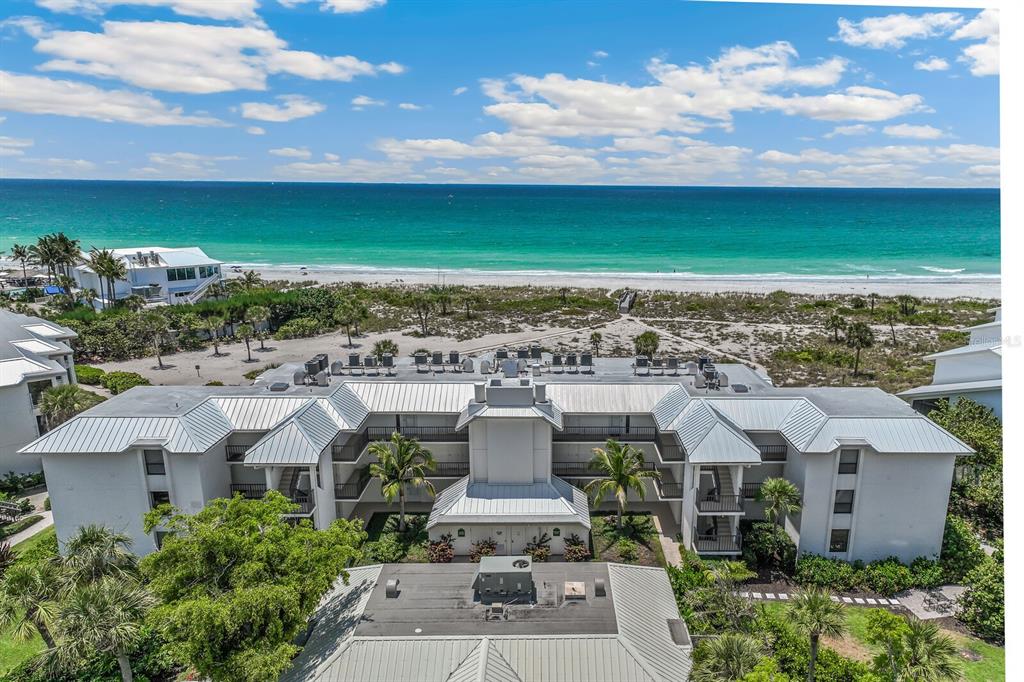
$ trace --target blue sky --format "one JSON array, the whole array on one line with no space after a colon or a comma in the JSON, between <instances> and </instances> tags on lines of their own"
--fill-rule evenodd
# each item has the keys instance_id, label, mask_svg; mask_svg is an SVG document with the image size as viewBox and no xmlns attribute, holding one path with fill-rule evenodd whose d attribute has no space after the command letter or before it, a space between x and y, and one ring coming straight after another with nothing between
<instances>
[{"instance_id":1,"label":"blue sky","mask_svg":"<svg viewBox=\"0 0 1024 682\"><path fill-rule=\"evenodd\" d=\"M5 0L0 21L0 175L7 177L696 185L999 186L998 17L997 11L685 2L470 2L375 0Z\"/></svg>"}]
</instances>

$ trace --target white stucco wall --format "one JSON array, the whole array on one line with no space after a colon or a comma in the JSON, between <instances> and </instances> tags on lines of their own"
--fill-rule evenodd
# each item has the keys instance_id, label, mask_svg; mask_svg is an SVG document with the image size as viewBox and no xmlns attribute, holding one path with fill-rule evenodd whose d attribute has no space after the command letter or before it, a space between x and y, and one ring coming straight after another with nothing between
<instances>
[{"instance_id":1,"label":"white stucco wall","mask_svg":"<svg viewBox=\"0 0 1024 682\"><path fill-rule=\"evenodd\" d=\"M560 555L564 553L564 539L573 534L578 535L583 542L587 542L589 531L580 524L553 525L517 524L467 524L463 525L451 524L439 524L429 531L430 540L435 541L445 534L452 534L456 555L463 556L469 554L472 543L491 538L499 544L499 554L523 554L527 543L544 533L550 536L551 555ZM466 532L462 538L457 535L460 528ZM558 537L554 537L555 527L561 532Z\"/></svg>"},{"instance_id":2,"label":"white stucco wall","mask_svg":"<svg viewBox=\"0 0 1024 682\"><path fill-rule=\"evenodd\" d=\"M1000 378L1002 374L1001 356L993 352L979 352L936 359L933 382L938 384L986 380Z\"/></svg>"},{"instance_id":3,"label":"white stucco wall","mask_svg":"<svg viewBox=\"0 0 1024 682\"><path fill-rule=\"evenodd\" d=\"M37 438L39 434L34 410L27 384L23 382L19 385L0 387L0 476L12 471L20 474L38 472L41 468L41 460L39 456L29 456L16 454L18 450Z\"/></svg>"}]
</instances>

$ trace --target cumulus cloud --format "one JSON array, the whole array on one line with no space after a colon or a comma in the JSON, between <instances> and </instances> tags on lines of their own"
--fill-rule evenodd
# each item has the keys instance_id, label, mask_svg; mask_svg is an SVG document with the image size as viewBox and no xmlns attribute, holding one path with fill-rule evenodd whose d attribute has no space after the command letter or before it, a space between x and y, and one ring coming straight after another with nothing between
<instances>
[{"instance_id":1,"label":"cumulus cloud","mask_svg":"<svg viewBox=\"0 0 1024 682\"><path fill-rule=\"evenodd\" d=\"M180 152L163 153L157 152L146 154L150 165L132 170L136 175L155 177L171 177L182 178L203 177L217 174L221 172L217 164L223 161L234 161L242 158L234 155L209 155L178 151Z\"/></svg>"},{"instance_id":2,"label":"cumulus cloud","mask_svg":"<svg viewBox=\"0 0 1024 682\"><path fill-rule=\"evenodd\" d=\"M269 149L269 153L273 155L292 158L307 159L311 158L312 154L308 148L304 147L300 148L288 147Z\"/></svg>"},{"instance_id":3,"label":"cumulus cloud","mask_svg":"<svg viewBox=\"0 0 1024 682\"><path fill-rule=\"evenodd\" d=\"M924 39L948 33L963 23L963 17L955 12L937 12L918 15L900 13L877 17L871 17L855 22L842 17L838 21L838 35L832 38L852 46L880 49L885 48L901 49L909 39Z\"/></svg>"},{"instance_id":4,"label":"cumulus cloud","mask_svg":"<svg viewBox=\"0 0 1024 682\"><path fill-rule=\"evenodd\" d=\"M106 21L102 25L102 32L80 31L49 31L38 39L35 51L53 57L39 66L40 70L70 72L102 78L117 79L144 88L200 94L245 90L266 90L268 75L286 74L312 80L350 81L359 76L372 76L380 72L399 73L405 68L394 62L375 65L352 56L325 56L307 51L287 49L287 43L263 26L221 26L159 21L137 22Z\"/></svg>"},{"instance_id":5,"label":"cumulus cloud","mask_svg":"<svg viewBox=\"0 0 1024 682\"><path fill-rule=\"evenodd\" d=\"M831 131L822 137L829 139L839 136L856 136L868 134L874 131L874 127L864 124L852 124L854 125L837 126Z\"/></svg>"},{"instance_id":6,"label":"cumulus cloud","mask_svg":"<svg viewBox=\"0 0 1024 682\"><path fill-rule=\"evenodd\" d=\"M265 129L261 127L257 126L250 126L245 129L248 134L260 136L265 134Z\"/></svg>"},{"instance_id":7,"label":"cumulus cloud","mask_svg":"<svg viewBox=\"0 0 1024 682\"><path fill-rule=\"evenodd\" d=\"M328 11L336 13L360 13L375 8L384 6L388 0L277 0L283 5L287 7L291 7L312 1L318 1L321 11ZM210 0L198 0L208 2Z\"/></svg>"},{"instance_id":8,"label":"cumulus cloud","mask_svg":"<svg viewBox=\"0 0 1024 682\"><path fill-rule=\"evenodd\" d=\"M34 143L33 139L23 138L17 138L6 136L0 136L0 157L9 156L22 156L27 148L33 147Z\"/></svg>"},{"instance_id":9,"label":"cumulus cloud","mask_svg":"<svg viewBox=\"0 0 1024 682\"><path fill-rule=\"evenodd\" d=\"M937 153L945 160L953 163L974 164L999 164L1000 152L998 147L987 146L972 144L952 144L946 147L936 149Z\"/></svg>"},{"instance_id":10,"label":"cumulus cloud","mask_svg":"<svg viewBox=\"0 0 1024 682\"><path fill-rule=\"evenodd\" d=\"M925 60L919 60L914 63L914 70L933 71L944 71L950 68L949 62L942 58L932 56Z\"/></svg>"},{"instance_id":11,"label":"cumulus cloud","mask_svg":"<svg viewBox=\"0 0 1024 682\"><path fill-rule=\"evenodd\" d=\"M1000 173L1000 169L998 165L974 165L967 168L966 173L971 176L989 177L994 176L998 177Z\"/></svg>"},{"instance_id":12,"label":"cumulus cloud","mask_svg":"<svg viewBox=\"0 0 1024 682\"><path fill-rule=\"evenodd\" d=\"M464 86L460 86L455 88L452 92L453 96L458 96L463 94L468 91L468 87Z\"/></svg>"},{"instance_id":13,"label":"cumulus cloud","mask_svg":"<svg viewBox=\"0 0 1024 682\"><path fill-rule=\"evenodd\" d=\"M33 172L62 177L75 177L79 174L94 170L97 166L93 162L81 159L61 158L25 158L18 159L22 163L27 164L33 167Z\"/></svg>"},{"instance_id":14,"label":"cumulus cloud","mask_svg":"<svg viewBox=\"0 0 1024 682\"><path fill-rule=\"evenodd\" d=\"M258 6L258 0L78 0L36 0L37 5L54 12L89 14L102 14L115 5L128 5L154 7L166 7L175 13L184 16L199 17L220 20L252 20L258 18L255 11Z\"/></svg>"},{"instance_id":15,"label":"cumulus cloud","mask_svg":"<svg viewBox=\"0 0 1024 682\"><path fill-rule=\"evenodd\" d=\"M324 153L324 159L327 161L336 161L340 160L340 156L336 154L330 153Z\"/></svg>"},{"instance_id":16,"label":"cumulus cloud","mask_svg":"<svg viewBox=\"0 0 1024 682\"><path fill-rule=\"evenodd\" d=\"M375 99L371 97L363 95L359 95L351 99L352 109L358 111L365 109L367 107L380 107L384 106L388 103L384 100Z\"/></svg>"},{"instance_id":17,"label":"cumulus cloud","mask_svg":"<svg viewBox=\"0 0 1024 682\"><path fill-rule=\"evenodd\" d=\"M448 138L416 139L404 139L386 138L378 141L374 146L393 160L414 161L430 158L450 159L469 158L523 157L546 154L551 155L584 154L592 153L584 149L555 144L546 138L537 136L526 136L515 133L489 132L476 137L469 143Z\"/></svg>"},{"instance_id":18,"label":"cumulus cloud","mask_svg":"<svg viewBox=\"0 0 1024 682\"><path fill-rule=\"evenodd\" d=\"M87 118L108 122L122 122L148 126L184 125L201 126L223 126L228 124L211 116L186 115L180 107L170 107L151 95L119 90L106 90L85 83L18 74L0 70L0 109L36 114L49 114Z\"/></svg>"},{"instance_id":19,"label":"cumulus cloud","mask_svg":"<svg viewBox=\"0 0 1024 682\"><path fill-rule=\"evenodd\" d=\"M971 45L963 49L962 54L957 60L967 63L972 74L976 76L999 75L999 12L995 9L986 9L979 13L973 20L956 31L952 36L951 40L983 40L984 42Z\"/></svg>"},{"instance_id":20,"label":"cumulus cloud","mask_svg":"<svg viewBox=\"0 0 1024 682\"><path fill-rule=\"evenodd\" d=\"M936 139L944 136L943 131L930 125L897 124L884 127L883 132L886 136L894 137L920 139Z\"/></svg>"},{"instance_id":21,"label":"cumulus cloud","mask_svg":"<svg viewBox=\"0 0 1024 682\"><path fill-rule=\"evenodd\" d=\"M425 174L415 171L411 165L407 163L388 161L376 161L361 159L350 159L346 161L335 160L318 162L303 161L277 166L274 170L275 176L282 179L367 182L406 182L428 179Z\"/></svg>"},{"instance_id":22,"label":"cumulus cloud","mask_svg":"<svg viewBox=\"0 0 1024 682\"><path fill-rule=\"evenodd\" d=\"M416 111L422 110L423 107L414 103L403 102L398 105L398 107L403 110Z\"/></svg>"},{"instance_id":23,"label":"cumulus cloud","mask_svg":"<svg viewBox=\"0 0 1024 682\"><path fill-rule=\"evenodd\" d=\"M241 111L244 118L273 122L285 122L315 115L325 110L326 106L318 102L309 99L301 95L281 95L276 98L281 104L270 103L246 102L241 104Z\"/></svg>"}]
</instances>

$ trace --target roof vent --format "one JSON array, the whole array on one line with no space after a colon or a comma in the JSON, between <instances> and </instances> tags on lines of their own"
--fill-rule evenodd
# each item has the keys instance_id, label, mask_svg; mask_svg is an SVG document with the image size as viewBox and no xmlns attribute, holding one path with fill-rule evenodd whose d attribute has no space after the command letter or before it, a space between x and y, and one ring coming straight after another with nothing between
<instances>
[{"instance_id":1,"label":"roof vent","mask_svg":"<svg viewBox=\"0 0 1024 682\"><path fill-rule=\"evenodd\" d=\"M287 390L290 385L286 382L275 382L269 385L269 390L273 392L283 392Z\"/></svg>"},{"instance_id":2,"label":"roof vent","mask_svg":"<svg viewBox=\"0 0 1024 682\"><path fill-rule=\"evenodd\" d=\"M595 597L606 597L607 593L606 582L604 578L595 578Z\"/></svg>"},{"instance_id":3,"label":"roof vent","mask_svg":"<svg viewBox=\"0 0 1024 682\"><path fill-rule=\"evenodd\" d=\"M486 403L486 389L485 384L481 383L475 383L474 386L474 402L479 403Z\"/></svg>"},{"instance_id":4,"label":"roof vent","mask_svg":"<svg viewBox=\"0 0 1024 682\"><path fill-rule=\"evenodd\" d=\"M512 562L513 567L521 569L529 567L529 561L522 559L517 559Z\"/></svg>"},{"instance_id":5,"label":"roof vent","mask_svg":"<svg viewBox=\"0 0 1024 682\"><path fill-rule=\"evenodd\" d=\"M673 641L676 645L688 647L692 646L692 642L688 630L684 621L680 619L667 619L667 624Z\"/></svg>"},{"instance_id":6,"label":"roof vent","mask_svg":"<svg viewBox=\"0 0 1024 682\"><path fill-rule=\"evenodd\" d=\"M733 384L732 387L733 391L737 393L745 393L749 392L749 387L745 384Z\"/></svg>"},{"instance_id":7,"label":"roof vent","mask_svg":"<svg viewBox=\"0 0 1024 682\"><path fill-rule=\"evenodd\" d=\"M396 599L399 595L399 579L395 578L391 578L386 581L386 588L385 593L386 599Z\"/></svg>"}]
</instances>

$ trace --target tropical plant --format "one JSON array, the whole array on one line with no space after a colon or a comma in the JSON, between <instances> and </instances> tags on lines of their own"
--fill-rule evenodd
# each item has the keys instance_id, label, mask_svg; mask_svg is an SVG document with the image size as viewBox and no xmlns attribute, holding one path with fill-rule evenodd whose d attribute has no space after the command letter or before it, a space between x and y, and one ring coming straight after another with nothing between
<instances>
[{"instance_id":1,"label":"tropical plant","mask_svg":"<svg viewBox=\"0 0 1024 682\"><path fill-rule=\"evenodd\" d=\"M134 578L137 574L137 559L130 549L132 542L130 536L96 524L89 524L79 528L64 544L64 553L58 561L60 570L62 584L69 588L96 583L108 577L117 579Z\"/></svg>"},{"instance_id":2,"label":"tropical plant","mask_svg":"<svg viewBox=\"0 0 1024 682\"><path fill-rule=\"evenodd\" d=\"M652 357L656 354L660 344L660 336L651 329L640 334L634 338L634 347L637 355L644 355L648 357Z\"/></svg>"},{"instance_id":3,"label":"tropical plant","mask_svg":"<svg viewBox=\"0 0 1024 682\"><path fill-rule=\"evenodd\" d=\"M389 354L397 358L399 351L399 347L397 343L390 339L382 339L374 343L372 350L372 355L377 359L378 363L382 363L384 354Z\"/></svg>"},{"instance_id":4,"label":"tropical plant","mask_svg":"<svg viewBox=\"0 0 1024 682\"><path fill-rule=\"evenodd\" d=\"M623 514L626 509L629 491L634 491L642 502L645 498L645 479L660 479L660 471L646 467L642 452L630 444L624 444L614 439L609 439L604 448L595 448L590 467L601 472L602 476L591 481L586 485L585 490L593 498L595 506L600 505L605 498L611 496L618 502L616 524L618 531L622 529Z\"/></svg>"},{"instance_id":5,"label":"tropical plant","mask_svg":"<svg viewBox=\"0 0 1024 682\"><path fill-rule=\"evenodd\" d=\"M898 295L896 299L901 315L907 317L916 313L917 306L920 302L919 298L909 295Z\"/></svg>"},{"instance_id":6,"label":"tropical plant","mask_svg":"<svg viewBox=\"0 0 1024 682\"><path fill-rule=\"evenodd\" d=\"M454 557L454 551L453 538L451 534L443 534L439 540L430 542L427 549L428 559L431 563L450 563Z\"/></svg>"},{"instance_id":7,"label":"tropical plant","mask_svg":"<svg viewBox=\"0 0 1024 682\"><path fill-rule=\"evenodd\" d=\"M980 636L997 641L1003 641L1005 634L1005 587L1004 566L1000 552L996 552L994 556L985 560L965 575L964 579L967 589L958 599L958 618Z\"/></svg>"},{"instance_id":8,"label":"tropical plant","mask_svg":"<svg viewBox=\"0 0 1024 682\"><path fill-rule=\"evenodd\" d=\"M859 363L862 350L872 347L875 342L875 334L871 327L866 323L858 321L850 324L846 330L846 345L855 350L855 361L853 373L856 376L859 372Z\"/></svg>"},{"instance_id":9,"label":"tropical plant","mask_svg":"<svg viewBox=\"0 0 1024 682\"><path fill-rule=\"evenodd\" d=\"M472 563L479 563L482 557L491 556L495 556L497 549L497 542L491 538L487 538L476 542L471 545L469 557Z\"/></svg>"},{"instance_id":10,"label":"tropical plant","mask_svg":"<svg viewBox=\"0 0 1024 682\"><path fill-rule=\"evenodd\" d=\"M835 343L839 343L840 339L839 335L848 327L846 321L840 314L831 314L826 320L824 324L825 330L833 333L833 340Z\"/></svg>"},{"instance_id":11,"label":"tropical plant","mask_svg":"<svg viewBox=\"0 0 1024 682\"><path fill-rule=\"evenodd\" d=\"M40 410L50 428L53 428L103 401L104 397L73 384L63 384L49 388L43 392L40 402Z\"/></svg>"},{"instance_id":12,"label":"tropical plant","mask_svg":"<svg viewBox=\"0 0 1024 682\"><path fill-rule=\"evenodd\" d=\"M894 682L954 682L961 679L958 648L951 638L943 633L935 623L897 615L882 609L872 609L867 614L866 640L880 651L874 660L874 670L879 677Z\"/></svg>"},{"instance_id":13,"label":"tropical plant","mask_svg":"<svg viewBox=\"0 0 1024 682\"><path fill-rule=\"evenodd\" d=\"M763 647L756 639L748 635L734 632L727 632L715 637L701 642L694 653L695 663L690 675L691 682L733 682L742 678L753 671L765 654Z\"/></svg>"},{"instance_id":14,"label":"tropical plant","mask_svg":"<svg viewBox=\"0 0 1024 682\"><path fill-rule=\"evenodd\" d=\"M840 638L846 633L846 625L844 607L841 602L833 601L829 591L816 588L807 588L793 596L788 612L790 618L794 626L809 638L810 650L807 678L808 682L815 682L815 669L821 637Z\"/></svg>"},{"instance_id":15,"label":"tropical plant","mask_svg":"<svg viewBox=\"0 0 1024 682\"><path fill-rule=\"evenodd\" d=\"M57 646L46 655L53 659L58 669L74 671L95 653L105 653L113 656L118 664L123 682L130 682L134 679L129 654L139 643L143 635L144 616L157 603L151 593L134 579L108 577L74 590L60 603L55 620L55 631L58 635Z\"/></svg>"},{"instance_id":16,"label":"tropical plant","mask_svg":"<svg viewBox=\"0 0 1024 682\"><path fill-rule=\"evenodd\" d=\"M149 588L162 603L149 614L146 622L168 642L164 649L181 664L192 667L200 678L231 682L275 682L298 650L293 638L308 625L309 617L337 579L348 579L346 568L361 560L360 547L367 537L360 522L340 519L320 531L307 520L295 523L284 516L295 511L297 506L275 490L271 490L260 500L217 498L196 514L187 514L165 504L146 515L144 529L148 534L158 527L168 532L159 551L147 555L139 565Z\"/></svg>"},{"instance_id":17,"label":"tropical plant","mask_svg":"<svg viewBox=\"0 0 1024 682\"><path fill-rule=\"evenodd\" d=\"M589 341L595 356L599 355L601 344L603 339L603 335L599 331L595 331L590 334Z\"/></svg>"},{"instance_id":18,"label":"tropical plant","mask_svg":"<svg viewBox=\"0 0 1024 682\"><path fill-rule=\"evenodd\" d=\"M540 536L533 536L530 542L527 543L524 550L527 555L531 556L532 560L536 562L546 562L550 555L550 544L551 538L548 533L542 532Z\"/></svg>"},{"instance_id":19,"label":"tropical plant","mask_svg":"<svg viewBox=\"0 0 1024 682\"><path fill-rule=\"evenodd\" d=\"M27 274L27 264L32 258L30 247L25 245L13 244L11 250L11 259L20 263L22 267L23 273L22 283L26 286L28 285Z\"/></svg>"},{"instance_id":20,"label":"tropical plant","mask_svg":"<svg viewBox=\"0 0 1024 682\"><path fill-rule=\"evenodd\" d=\"M161 351L164 340L169 330L169 326L167 318L158 312L153 311L143 315L140 320L142 333L151 338L153 346L158 362L158 366L161 370L165 368L163 364Z\"/></svg>"},{"instance_id":21,"label":"tropical plant","mask_svg":"<svg viewBox=\"0 0 1024 682\"><path fill-rule=\"evenodd\" d=\"M433 311L434 302L432 298L420 292L414 292L407 297L407 303L413 310L419 321L421 329L421 335L425 337L429 335L428 326L429 318Z\"/></svg>"},{"instance_id":22,"label":"tropical plant","mask_svg":"<svg viewBox=\"0 0 1024 682\"><path fill-rule=\"evenodd\" d=\"M217 315L208 317L203 320L204 329L209 335L214 347L214 357L220 357L219 344L219 334L222 328L225 324L225 319Z\"/></svg>"},{"instance_id":23,"label":"tropical plant","mask_svg":"<svg viewBox=\"0 0 1024 682\"><path fill-rule=\"evenodd\" d=\"M776 523L782 528L785 515L798 513L801 509L801 494L796 485L784 478L774 477L763 480L756 497L757 501L764 503L764 516L769 522Z\"/></svg>"},{"instance_id":24,"label":"tropical plant","mask_svg":"<svg viewBox=\"0 0 1024 682\"><path fill-rule=\"evenodd\" d=\"M2 578L7 569L15 563L18 557L8 542L0 543L0 578Z\"/></svg>"},{"instance_id":25,"label":"tropical plant","mask_svg":"<svg viewBox=\"0 0 1024 682\"><path fill-rule=\"evenodd\" d=\"M150 385L149 380L135 372L117 371L112 371L103 375L100 380L101 385L115 395L122 393L136 386L146 386Z\"/></svg>"},{"instance_id":26,"label":"tropical plant","mask_svg":"<svg viewBox=\"0 0 1024 682\"><path fill-rule=\"evenodd\" d=\"M460 299L464 307L467 320L473 318L473 309L478 307L480 305L481 299L477 294L473 294L471 290L463 293L460 297Z\"/></svg>"},{"instance_id":27,"label":"tropical plant","mask_svg":"<svg viewBox=\"0 0 1024 682\"><path fill-rule=\"evenodd\" d=\"M237 336L241 337L245 344L247 353L247 362L253 362L251 351L250 343L255 333L255 329L251 324L243 323L236 328L235 332Z\"/></svg>"},{"instance_id":28,"label":"tropical plant","mask_svg":"<svg viewBox=\"0 0 1024 682\"><path fill-rule=\"evenodd\" d=\"M244 271L244 274L238 280L243 290L247 291L263 287L265 285L261 275L254 270Z\"/></svg>"},{"instance_id":29,"label":"tropical plant","mask_svg":"<svg viewBox=\"0 0 1024 682\"><path fill-rule=\"evenodd\" d=\"M271 312L269 307L261 305L250 306L246 311L246 317L256 330L260 343L260 350L265 350L264 340L269 329L263 330L261 328L264 324L268 324L271 316Z\"/></svg>"},{"instance_id":30,"label":"tropical plant","mask_svg":"<svg viewBox=\"0 0 1024 682\"><path fill-rule=\"evenodd\" d=\"M50 562L41 561L37 562L18 562L7 570L0 585L0 630L14 629L12 633L15 639L23 641L38 633L49 648L54 648L56 644L50 628L57 608L59 577L56 565Z\"/></svg>"},{"instance_id":31,"label":"tropical plant","mask_svg":"<svg viewBox=\"0 0 1024 682\"><path fill-rule=\"evenodd\" d=\"M336 322L345 328L348 340L348 346L352 348L352 327L358 322L358 312L354 301L350 299L342 299L335 308L334 315Z\"/></svg>"},{"instance_id":32,"label":"tropical plant","mask_svg":"<svg viewBox=\"0 0 1024 682\"><path fill-rule=\"evenodd\" d=\"M404 531L406 527L405 505L408 485L425 488L432 497L435 491L432 483L425 477L437 467L432 455L416 439L406 438L396 430L388 441L378 441L369 445L368 452L378 460L370 466L370 475L380 478L382 494L390 504L398 496L400 506L399 531Z\"/></svg>"},{"instance_id":33,"label":"tropical plant","mask_svg":"<svg viewBox=\"0 0 1024 682\"><path fill-rule=\"evenodd\" d=\"M428 294L439 307L441 316L448 316L452 302L452 291L450 286L444 285L433 285L426 290Z\"/></svg>"}]
</instances>

